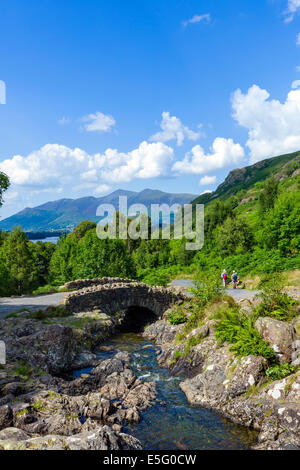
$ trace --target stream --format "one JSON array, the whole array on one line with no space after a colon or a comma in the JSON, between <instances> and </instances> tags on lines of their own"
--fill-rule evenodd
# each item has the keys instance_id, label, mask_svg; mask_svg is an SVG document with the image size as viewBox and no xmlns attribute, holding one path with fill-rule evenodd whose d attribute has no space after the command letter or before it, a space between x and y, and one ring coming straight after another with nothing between
<instances>
[{"instance_id":1,"label":"stream","mask_svg":"<svg viewBox=\"0 0 300 470\"><path fill-rule=\"evenodd\" d=\"M213 411L193 406L188 403L184 394L179 387L179 383L185 378L181 377L174 377L165 369L159 367L156 358L159 348L147 340L139 333L121 333L105 343L109 350L98 354L98 359L106 359L112 356L118 351L125 351L132 354L132 361L130 365L134 373L143 381L156 382L158 394L158 402L149 409L141 414L141 419L138 424L128 425L122 429L139 439L145 450L247 450L256 440L257 436L256 432L234 424ZM84 373L89 373L92 368L74 371L73 376L78 377Z\"/></svg>"}]
</instances>

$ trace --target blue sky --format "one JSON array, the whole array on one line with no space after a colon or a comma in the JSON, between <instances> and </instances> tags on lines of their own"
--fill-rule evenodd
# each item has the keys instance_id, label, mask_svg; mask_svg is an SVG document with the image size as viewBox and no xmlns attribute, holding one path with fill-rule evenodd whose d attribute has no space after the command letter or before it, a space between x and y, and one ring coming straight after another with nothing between
<instances>
[{"instance_id":1,"label":"blue sky","mask_svg":"<svg viewBox=\"0 0 300 470\"><path fill-rule=\"evenodd\" d=\"M300 150L300 67L300 11L300 0L155 0L149 1L103 0L26 0L2 0L0 8L0 79L6 83L6 105L0 104L0 169L9 175L12 183L0 215L5 217L25 207L64 197L76 197L104 194L118 188L141 190L148 187L175 192L188 192L196 194L215 189L231 169L283 153Z\"/></svg>"}]
</instances>

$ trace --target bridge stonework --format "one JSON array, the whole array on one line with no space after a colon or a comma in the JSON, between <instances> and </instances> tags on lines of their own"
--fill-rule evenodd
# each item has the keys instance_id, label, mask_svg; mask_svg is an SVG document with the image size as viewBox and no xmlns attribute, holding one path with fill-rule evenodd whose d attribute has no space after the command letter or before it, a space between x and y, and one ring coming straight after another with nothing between
<instances>
[{"instance_id":1,"label":"bridge stonework","mask_svg":"<svg viewBox=\"0 0 300 470\"><path fill-rule=\"evenodd\" d=\"M149 309L159 318L174 304L187 299L186 296L182 293L170 288L156 287L126 279L124 280L117 278L104 278L99 279L76 281L68 284L68 288L79 288L79 290L71 293L66 297L65 304L68 311L75 313L98 309L111 316L130 307L140 307ZM87 285L88 287L80 288Z\"/></svg>"}]
</instances>

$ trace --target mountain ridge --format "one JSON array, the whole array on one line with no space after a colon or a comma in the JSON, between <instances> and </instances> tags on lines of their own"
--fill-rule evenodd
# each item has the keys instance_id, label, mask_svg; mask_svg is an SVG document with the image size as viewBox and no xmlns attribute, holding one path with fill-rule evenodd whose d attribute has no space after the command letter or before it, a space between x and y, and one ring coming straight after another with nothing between
<instances>
[{"instance_id":1,"label":"mountain ridge","mask_svg":"<svg viewBox=\"0 0 300 470\"><path fill-rule=\"evenodd\" d=\"M71 230L83 220L89 220L97 222L100 218L96 216L97 207L101 204L112 204L118 209L119 196L127 196L128 200L128 206L139 203L145 205L149 210L151 203L167 204L171 205L175 203L182 205L188 203L195 198L196 194L180 193L167 193L163 191L146 188L139 192L119 189L105 196L101 197L88 196L76 199L66 198L47 202L33 208L26 207L21 211L5 219L0 221L0 230L7 231L12 230L14 226L20 225L26 232L55 231L60 230L62 231Z\"/></svg>"}]
</instances>

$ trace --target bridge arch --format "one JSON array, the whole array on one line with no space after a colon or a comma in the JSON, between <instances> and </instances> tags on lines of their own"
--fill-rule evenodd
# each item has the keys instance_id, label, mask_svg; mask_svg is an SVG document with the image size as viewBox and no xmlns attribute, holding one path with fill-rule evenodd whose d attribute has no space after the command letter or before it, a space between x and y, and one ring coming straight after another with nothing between
<instances>
[{"instance_id":1,"label":"bridge arch","mask_svg":"<svg viewBox=\"0 0 300 470\"><path fill-rule=\"evenodd\" d=\"M156 319L161 318L164 312L177 302L187 299L185 295L172 289L150 286L146 284L128 280L113 279L105 278L105 280L99 278L99 283L95 280L74 281L73 284L77 282L79 286L86 285L90 282L89 286L81 289L68 295L65 302L66 308L70 311L76 313L76 312L89 311L95 309L99 309L110 316L118 315L119 312L126 311L128 315L133 308L140 309L140 312L152 312Z\"/></svg>"}]
</instances>

